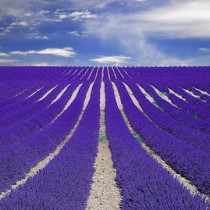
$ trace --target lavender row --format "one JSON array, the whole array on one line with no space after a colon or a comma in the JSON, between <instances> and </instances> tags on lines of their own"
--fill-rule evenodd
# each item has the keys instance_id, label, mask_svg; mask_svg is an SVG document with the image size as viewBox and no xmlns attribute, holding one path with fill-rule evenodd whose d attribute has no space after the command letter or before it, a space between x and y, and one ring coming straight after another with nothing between
<instances>
[{"instance_id":1,"label":"lavender row","mask_svg":"<svg viewBox=\"0 0 210 210\"><path fill-rule=\"evenodd\" d=\"M67 103L76 87L80 84L76 83L75 83L71 85L61 97L60 99L48 107L40 111L36 114L35 114L27 120L22 122L20 122L6 128L0 130L0 147L3 145L12 143L13 142L18 141L43 129L51 123L53 119L55 119L58 114L62 111Z\"/></svg>"},{"instance_id":2,"label":"lavender row","mask_svg":"<svg viewBox=\"0 0 210 210\"><path fill-rule=\"evenodd\" d=\"M26 184L10 194L9 196L3 199L0 203L0 208L5 209L72 209L77 210L85 209L87 199L89 195L92 181L91 179L94 172L93 166L97 151L97 141L99 129L99 114L100 116L99 105L100 102L99 97L100 83L93 85L93 90L90 101L79 125L71 139L64 147L56 158L43 170L39 172L36 176L29 180Z\"/></svg>"},{"instance_id":3,"label":"lavender row","mask_svg":"<svg viewBox=\"0 0 210 210\"><path fill-rule=\"evenodd\" d=\"M147 145L153 150L169 165L178 173L185 177L203 193L209 195L210 195L210 179L209 175L210 173L209 160L210 156L206 152L191 145L186 143L185 142L170 135L161 130L153 123L140 111L137 108L133 103L126 90L123 85L118 85L119 90L121 99L124 106L125 112L133 128L144 140Z\"/></svg>"},{"instance_id":4,"label":"lavender row","mask_svg":"<svg viewBox=\"0 0 210 210\"><path fill-rule=\"evenodd\" d=\"M14 113L6 116L7 117L1 118L0 122L1 130L8 126L11 126L17 122L26 120L30 117L37 113L48 106L56 97L62 90L65 86L63 85L59 85L48 95L42 100L32 104L29 106L22 109L18 110Z\"/></svg>"},{"instance_id":5,"label":"lavender row","mask_svg":"<svg viewBox=\"0 0 210 210\"><path fill-rule=\"evenodd\" d=\"M190 95L180 88L173 85L169 85L169 87L177 93L182 96L186 99L188 103L190 103L192 107L194 107L195 110L199 113L199 117L203 119L206 119L209 115L210 117L210 112L208 110L207 104L198 99L196 99L192 96Z\"/></svg>"},{"instance_id":6,"label":"lavender row","mask_svg":"<svg viewBox=\"0 0 210 210\"><path fill-rule=\"evenodd\" d=\"M199 107L203 109L206 108L206 103L192 96L183 90L182 87L177 86L169 84L171 88L172 89L179 94L185 98L187 102L188 101L190 103L191 103L197 107Z\"/></svg>"},{"instance_id":7,"label":"lavender row","mask_svg":"<svg viewBox=\"0 0 210 210\"><path fill-rule=\"evenodd\" d=\"M18 94L26 89L27 86L29 88L30 87L29 84L22 84L24 83L18 84L13 84L13 86L9 88L8 89L8 84L10 83L5 82L0 84L2 85L2 88L0 88L0 103L5 100L9 99L16 96Z\"/></svg>"},{"instance_id":8,"label":"lavender row","mask_svg":"<svg viewBox=\"0 0 210 210\"><path fill-rule=\"evenodd\" d=\"M156 82L158 77L158 81L162 83L168 81L169 83L179 85L179 86L187 84L198 85L202 84L205 86L209 85L209 73L210 67L127 67L125 68L124 68L132 78L136 80L140 80L143 79L144 81L151 82Z\"/></svg>"},{"instance_id":9,"label":"lavender row","mask_svg":"<svg viewBox=\"0 0 210 210\"><path fill-rule=\"evenodd\" d=\"M9 115L16 111L24 108L31 105L32 104L38 101L43 95L47 93L47 91L48 91L56 85L50 84L52 85L48 85L44 87L29 98L27 98L15 104L13 104L4 108L3 107L0 111L0 116L1 118L7 116L5 115Z\"/></svg>"},{"instance_id":10,"label":"lavender row","mask_svg":"<svg viewBox=\"0 0 210 210\"><path fill-rule=\"evenodd\" d=\"M202 149L208 153L210 152L210 137L208 134L202 133L186 126L182 123L175 120L164 112L160 110L160 109L156 107L147 100L144 95L139 89L136 85L131 82L127 82L127 83L136 97L144 112L149 118L153 123L154 123L161 129L181 140L185 141L185 142L194 146L198 148Z\"/></svg>"},{"instance_id":11,"label":"lavender row","mask_svg":"<svg viewBox=\"0 0 210 210\"><path fill-rule=\"evenodd\" d=\"M207 101L209 97L208 96L203 94L199 91L193 87L191 86L184 86L185 89L190 91L194 93L195 95L199 97L199 99L205 101L206 102Z\"/></svg>"},{"instance_id":12,"label":"lavender row","mask_svg":"<svg viewBox=\"0 0 210 210\"><path fill-rule=\"evenodd\" d=\"M77 97L68 109L53 123L43 130L32 135L20 141L17 141L13 143L8 145L8 144L1 148L0 159L0 179L5 181L0 183L0 191L3 191L9 187L13 183L18 180L22 178L29 169L34 166L48 154L55 150L59 143L64 140L71 130L75 124L82 110L83 104L87 90L90 84L86 82L80 90Z\"/></svg>"},{"instance_id":13,"label":"lavender row","mask_svg":"<svg viewBox=\"0 0 210 210\"><path fill-rule=\"evenodd\" d=\"M58 80L62 79L62 74L65 69L70 68L68 67L25 67L21 66L23 67L1 67L0 70L0 76L2 79L3 82L4 80L11 81L34 81L49 81Z\"/></svg>"},{"instance_id":14,"label":"lavender row","mask_svg":"<svg viewBox=\"0 0 210 210\"><path fill-rule=\"evenodd\" d=\"M148 93L153 97L155 101L163 110L166 113L175 119L179 122L181 122L188 126L201 132L210 133L210 122L193 117L193 116L181 109L177 108L170 104L160 97L158 95L150 85L143 83L141 83L140 86L142 86L145 90Z\"/></svg>"},{"instance_id":15,"label":"lavender row","mask_svg":"<svg viewBox=\"0 0 210 210\"><path fill-rule=\"evenodd\" d=\"M28 87L28 90L24 91L26 92L21 94L17 96L16 97L17 93L14 97L12 93L12 96L6 92L4 92L4 95L6 95L6 97L0 101L0 107L1 109L5 109L5 108L9 107L14 104L17 103L21 102L23 100L28 97L36 91L41 88L41 85L40 84L36 84L35 86L34 84L32 88L29 88L31 86L29 86L25 85L25 89L27 89ZM12 90L15 91L15 88Z\"/></svg>"},{"instance_id":16,"label":"lavender row","mask_svg":"<svg viewBox=\"0 0 210 210\"><path fill-rule=\"evenodd\" d=\"M27 81L36 82L38 81L43 83L47 81L48 82L62 82L67 79L68 79L68 83L71 79L72 80L75 78L75 82L79 77L79 72L81 76L89 67L0 67L0 76L2 79L2 81L6 81L13 82L18 80L19 81L23 81L23 82ZM74 77L78 75L78 77L76 78ZM70 72L69 74L67 73Z\"/></svg>"},{"instance_id":17,"label":"lavender row","mask_svg":"<svg viewBox=\"0 0 210 210\"><path fill-rule=\"evenodd\" d=\"M8 96L8 93L5 93L7 96L8 97L3 99L5 100L1 100L0 103L0 108L5 108L7 106L11 106L13 104L20 102L22 100L23 100L28 97L38 89L42 87L38 85L33 85L32 87L29 85L25 85L24 91L25 89L25 91L21 93L21 92L15 95L10 96L12 95L9 94Z\"/></svg>"},{"instance_id":18,"label":"lavender row","mask_svg":"<svg viewBox=\"0 0 210 210\"><path fill-rule=\"evenodd\" d=\"M199 110L191 104L179 98L173 94L169 92L168 88L164 87L161 85L157 83L154 86L158 88L161 92L165 92L170 100L171 100L173 104L174 104L180 108L188 113L189 113L193 116L198 118L201 119L205 120L205 119L201 114L202 110L201 109Z\"/></svg>"},{"instance_id":19,"label":"lavender row","mask_svg":"<svg viewBox=\"0 0 210 210\"><path fill-rule=\"evenodd\" d=\"M121 205L121 209L203 209L207 207L207 205L202 199L197 196L192 197L187 190L182 187L180 183L176 180L151 157L145 152L135 138L132 136L127 127L116 104L113 91L110 82L106 82L106 126L107 134L114 164L114 166L117 170L117 174L116 178L117 184L121 190L122 198Z\"/></svg>"}]
</instances>

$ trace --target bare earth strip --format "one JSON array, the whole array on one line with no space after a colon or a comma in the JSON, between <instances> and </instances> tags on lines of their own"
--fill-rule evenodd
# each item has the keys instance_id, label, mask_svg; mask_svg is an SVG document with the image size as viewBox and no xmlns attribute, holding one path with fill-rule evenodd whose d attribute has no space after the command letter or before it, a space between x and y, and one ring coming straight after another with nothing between
<instances>
[{"instance_id":1,"label":"bare earth strip","mask_svg":"<svg viewBox=\"0 0 210 210\"><path fill-rule=\"evenodd\" d=\"M193 92L186 89L182 88L184 91L193 97L200 100L204 102L207 102L205 101L199 98L201 97L197 95L193 93Z\"/></svg>"},{"instance_id":2,"label":"bare earth strip","mask_svg":"<svg viewBox=\"0 0 210 210\"><path fill-rule=\"evenodd\" d=\"M167 95L165 95L155 87L151 85L151 86L155 91L158 95L160 97L173 106L177 108L178 108L175 104L174 105L170 99L169 99Z\"/></svg>"},{"instance_id":3,"label":"bare earth strip","mask_svg":"<svg viewBox=\"0 0 210 210\"><path fill-rule=\"evenodd\" d=\"M121 76L123 79L124 77L123 75L117 66L116 68Z\"/></svg>"},{"instance_id":4,"label":"bare earth strip","mask_svg":"<svg viewBox=\"0 0 210 210\"><path fill-rule=\"evenodd\" d=\"M70 85L70 84L66 86L57 96L51 103L48 107L50 106L57 101L58 101L68 88Z\"/></svg>"},{"instance_id":5,"label":"bare earth strip","mask_svg":"<svg viewBox=\"0 0 210 210\"><path fill-rule=\"evenodd\" d=\"M24 178L20 179L22 180L16 180L18 181L7 190L3 192L0 193L0 200L11 193L11 192L27 182L29 178L31 178L36 175L39 171L45 168L60 152L65 145L70 139L74 133L78 126L83 116L83 114L90 100L91 93L92 91L93 84L92 82L89 88L84 102L82 111L74 127L62 142L58 145L54 151L47 156L41 161L37 163L37 165L31 168L28 173L25 174Z\"/></svg>"},{"instance_id":6,"label":"bare earth strip","mask_svg":"<svg viewBox=\"0 0 210 210\"><path fill-rule=\"evenodd\" d=\"M16 95L13 97L16 97L22 94L28 90L29 89L26 89Z\"/></svg>"},{"instance_id":7,"label":"bare earth strip","mask_svg":"<svg viewBox=\"0 0 210 210\"><path fill-rule=\"evenodd\" d=\"M183 100L186 102L187 102L185 98L180 95L172 90L173 89L168 88L170 93Z\"/></svg>"},{"instance_id":8,"label":"bare earth strip","mask_svg":"<svg viewBox=\"0 0 210 210\"><path fill-rule=\"evenodd\" d=\"M204 194L201 194L198 190L195 185L190 184L189 180L186 179L179 174L174 171L170 166L166 164L164 160L159 156L145 144L140 136L135 132L131 126L127 117L124 111L122 102L121 101L118 90L115 84L112 81L112 84L115 94L117 105L125 121L127 126L129 129L131 133L138 141L140 140L141 145L144 150L151 156L165 169L178 181L180 182L180 184L188 190L189 190L190 194L193 195L197 194L204 198L206 201L210 203L210 197ZM138 106L137 107L138 109Z\"/></svg>"},{"instance_id":9,"label":"bare earth strip","mask_svg":"<svg viewBox=\"0 0 210 210\"><path fill-rule=\"evenodd\" d=\"M51 124L56 120L65 112L75 99L82 85L81 83L75 90L67 103L62 111L52 120Z\"/></svg>"},{"instance_id":10,"label":"bare earth strip","mask_svg":"<svg viewBox=\"0 0 210 210\"><path fill-rule=\"evenodd\" d=\"M116 184L115 179L116 175L116 171L113 167L113 161L112 163L111 153L109 148L109 144L107 140L106 134L105 119L105 115L104 111L105 107L105 99L104 84L102 81L100 96L100 108L101 112L100 121L100 127L99 138L98 153L94 165L95 171L92 181L93 179L93 185L92 183L90 195L87 202L87 206L86 208L87 210L94 209L92 210L98 209L109 210L120 209L120 205L121 197L120 192Z\"/></svg>"},{"instance_id":11,"label":"bare earth strip","mask_svg":"<svg viewBox=\"0 0 210 210\"><path fill-rule=\"evenodd\" d=\"M85 72L80 79L81 81L83 79L89 70L89 67L88 70L87 68Z\"/></svg>"},{"instance_id":12,"label":"bare earth strip","mask_svg":"<svg viewBox=\"0 0 210 210\"><path fill-rule=\"evenodd\" d=\"M132 78L124 68L122 68L122 69L126 75L130 77L131 78Z\"/></svg>"},{"instance_id":13,"label":"bare earth strip","mask_svg":"<svg viewBox=\"0 0 210 210\"><path fill-rule=\"evenodd\" d=\"M43 96L38 100L38 102L42 100L48 96L58 85L55 86L51 89Z\"/></svg>"},{"instance_id":14,"label":"bare earth strip","mask_svg":"<svg viewBox=\"0 0 210 210\"><path fill-rule=\"evenodd\" d=\"M204 95L210 96L210 94L209 93L198 88L193 87L195 88L195 89L199 91Z\"/></svg>"},{"instance_id":15,"label":"bare earth strip","mask_svg":"<svg viewBox=\"0 0 210 210\"><path fill-rule=\"evenodd\" d=\"M111 68L112 70L115 78L118 79L114 69L113 68L112 66Z\"/></svg>"},{"instance_id":16,"label":"bare earth strip","mask_svg":"<svg viewBox=\"0 0 210 210\"><path fill-rule=\"evenodd\" d=\"M37 90L27 97L24 99L27 99L31 97L43 88L42 86L41 88L37 89Z\"/></svg>"}]
</instances>

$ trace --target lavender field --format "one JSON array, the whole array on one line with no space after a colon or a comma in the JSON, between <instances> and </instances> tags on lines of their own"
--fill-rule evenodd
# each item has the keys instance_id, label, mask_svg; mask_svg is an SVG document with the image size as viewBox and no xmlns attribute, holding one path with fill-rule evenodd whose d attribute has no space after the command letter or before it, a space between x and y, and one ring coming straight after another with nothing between
<instances>
[{"instance_id":1,"label":"lavender field","mask_svg":"<svg viewBox=\"0 0 210 210\"><path fill-rule=\"evenodd\" d=\"M0 67L0 209L19 210L43 210L60 209L65 210L100 209L171 210L199 210L210 209L210 67Z\"/></svg>"}]
</instances>

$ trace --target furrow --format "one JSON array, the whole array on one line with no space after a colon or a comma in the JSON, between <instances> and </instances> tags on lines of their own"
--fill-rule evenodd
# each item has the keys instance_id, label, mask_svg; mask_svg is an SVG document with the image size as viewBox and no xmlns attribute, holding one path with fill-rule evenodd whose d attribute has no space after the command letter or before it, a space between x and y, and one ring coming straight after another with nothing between
<instances>
[{"instance_id":1,"label":"furrow","mask_svg":"<svg viewBox=\"0 0 210 210\"><path fill-rule=\"evenodd\" d=\"M112 81L112 85L115 93L115 96L117 104L118 107L128 128L132 134L141 144L143 149L150 155L164 168L182 185L189 191L191 195L195 195L195 194L199 195L203 198L210 203L210 199L207 195L200 193L196 187L197 186L192 185L189 180L186 179L179 174L175 171L167 164L166 164L164 160L159 156L143 142L143 140L133 129L124 111L122 102L121 101L118 90L115 84Z\"/></svg>"}]
</instances>

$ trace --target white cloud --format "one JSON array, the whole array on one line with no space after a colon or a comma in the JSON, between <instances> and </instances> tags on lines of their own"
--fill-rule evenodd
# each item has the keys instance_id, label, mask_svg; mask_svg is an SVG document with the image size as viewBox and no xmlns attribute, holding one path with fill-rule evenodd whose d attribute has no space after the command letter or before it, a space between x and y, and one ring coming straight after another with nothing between
<instances>
[{"instance_id":1,"label":"white cloud","mask_svg":"<svg viewBox=\"0 0 210 210\"><path fill-rule=\"evenodd\" d=\"M199 48L200 51L206 52L210 52L210 48Z\"/></svg>"},{"instance_id":2,"label":"white cloud","mask_svg":"<svg viewBox=\"0 0 210 210\"><path fill-rule=\"evenodd\" d=\"M156 37L159 36L175 38L210 38L210 14L209 10L210 6L210 1L204 0L200 1L190 0L184 0L182 1L178 0L176 1L170 1L159 7L153 7L147 11L135 11L132 13L110 13L102 15L98 19L93 19L85 23L85 29L101 39L106 43L115 42L115 44L119 44L126 54L132 57L133 65L153 66L186 65L190 65L194 63L193 59L183 59L176 57L171 57L160 50L161 49L148 41L148 35Z\"/></svg>"},{"instance_id":3,"label":"white cloud","mask_svg":"<svg viewBox=\"0 0 210 210\"><path fill-rule=\"evenodd\" d=\"M144 32L149 32L163 34L173 37L187 38L192 37L210 37L210 27L209 29L210 21L210 14L209 10L210 6L210 1L208 0L197 1L197 0L186 0L182 1L170 1L172 2L161 7L155 9L130 16L129 19L132 20L140 26Z\"/></svg>"},{"instance_id":4,"label":"white cloud","mask_svg":"<svg viewBox=\"0 0 210 210\"><path fill-rule=\"evenodd\" d=\"M43 40L48 40L49 39L48 36L42 35L37 34L39 33L30 33L26 35L26 38L29 39Z\"/></svg>"},{"instance_id":5,"label":"white cloud","mask_svg":"<svg viewBox=\"0 0 210 210\"><path fill-rule=\"evenodd\" d=\"M6 53L0 53L0 57L7 57L10 56Z\"/></svg>"},{"instance_id":6,"label":"white cloud","mask_svg":"<svg viewBox=\"0 0 210 210\"><path fill-rule=\"evenodd\" d=\"M80 36L80 34L76 31L72 31L67 33L70 35L76 36Z\"/></svg>"},{"instance_id":7,"label":"white cloud","mask_svg":"<svg viewBox=\"0 0 210 210\"><path fill-rule=\"evenodd\" d=\"M104 56L96 58L90 59L90 61L91 61L103 64L110 64L119 65L127 63L127 62L130 58L130 57L119 55L121 56Z\"/></svg>"},{"instance_id":8,"label":"white cloud","mask_svg":"<svg viewBox=\"0 0 210 210\"><path fill-rule=\"evenodd\" d=\"M159 36L164 36L175 38L210 38L210 14L209 10L210 6L210 1L208 0L197 1L197 0L179 0L175 1L171 1L159 7L155 7L147 11L143 11L123 14L117 13L113 13L107 14L100 18L96 20L92 20L90 24L95 21L101 29L105 25L104 33L108 28L113 28L111 24L115 25L123 31L127 31L136 36L148 33L156 37ZM107 32L105 36L107 36Z\"/></svg>"},{"instance_id":9,"label":"white cloud","mask_svg":"<svg viewBox=\"0 0 210 210\"><path fill-rule=\"evenodd\" d=\"M76 54L74 50L72 49L74 48L69 47L67 48L48 48L43 50L35 51L37 50L24 51L26 52L20 51L14 51L10 52L10 54L15 55L21 55L25 56L27 55L34 54L51 55L65 57L74 57Z\"/></svg>"},{"instance_id":10,"label":"white cloud","mask_svg":"<svg viewBox=\"0 0 210 210\"><path fill-rule=\"evenodd\" d=\"M97 15L90 12L91 11L86 10L84 11L76 11L69 14L65 13L63 13L59 14L59 19L63 20L64 19L71 19L77 21L75 20L88 19L97 18Z\"/></svg>"},{"instance_id":11,"label":"white cloud","mask_svg":"<svg viewBox=\"0 0 210 210\"><path fill-rule=\"evenodd\" d=\"M15 62L16 62L16 60L10 59L0 59L0 63L1 65L4 64L2 65L7 64L11 64Z\"/></svg>"},{"instance_id":12,"label":"white cloud","mask_svg":"<svg viewBox=\"0 0 210 210\"><path fill-rule=\"evenodd\" d=\"M21 21L19 22L15 22L11 23L11 26L22 26L23 27L28 26L28 23L25 21Z\"/></svg>"},{"instance_id":13,"label":"white cloud","mask_svg":"<svg viewBox=\"0 0 210 210\"><path fill-rule=\"evenodd\" d=\"M41 36L37 35L39 36L35 36L34 39L42 39L46 40L50 39L46 36Z\"/></svg>"},{"instance_id":14,"label":"white cloud","mask_svg":"<svg viewBox=\"0 0 210 210\"><path fill-rule=\"evenodd\" d=\"M29 64L32 66L51 66L53 65L46 62L41 62L39 63L35 63Z\"/></svg>"}]
</instances>

